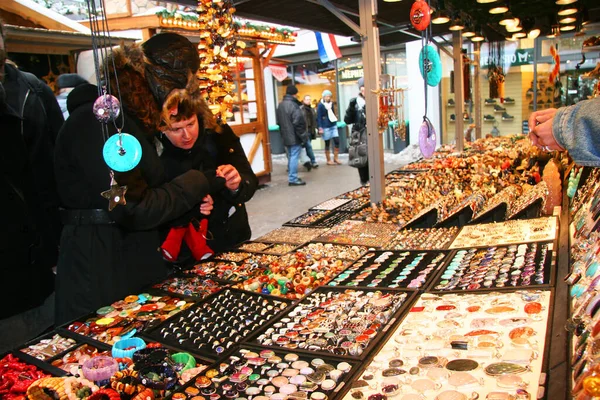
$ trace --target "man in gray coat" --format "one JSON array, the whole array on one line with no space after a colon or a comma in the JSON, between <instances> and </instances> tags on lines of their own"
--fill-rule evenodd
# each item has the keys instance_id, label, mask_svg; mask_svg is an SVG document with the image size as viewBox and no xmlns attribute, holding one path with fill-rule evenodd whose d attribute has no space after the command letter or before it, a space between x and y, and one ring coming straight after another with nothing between
<instances>
[{"instance_id":1,"label":"man in gray coat","mask_svg":"<svg viewBox=\"0 0 600 400\"><path fill-rule=\"evenodd\" d=\"M301 104L297 98L298 89L293 85L289 85L286 90L286 94L277 109L277 120L283 140L288 156L288 182L289 186L301 186L307 183L298 177L298 163L301 150L303 146L309 139L309 135L306 126L304 115L300 107Z\"/></svg>"}]
</instances>

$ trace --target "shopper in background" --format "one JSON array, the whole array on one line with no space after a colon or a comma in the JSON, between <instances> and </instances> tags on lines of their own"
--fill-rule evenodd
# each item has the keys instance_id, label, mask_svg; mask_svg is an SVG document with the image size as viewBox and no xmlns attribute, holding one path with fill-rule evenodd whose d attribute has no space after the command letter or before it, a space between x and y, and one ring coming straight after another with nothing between
<instances>
[{"instance_id":1,"label":"shopper in background","mask_svg":"<svg viewBox=\"0 0 600 400\"><path fill-rule=\"evenodd\" d=\"M297 176L299 156L302 148L309 139L304 116L300 106L301 104L297 97L298 90L295 85L290 84L286 89L286 94L276 110L277 121L288 156L288 182L289 186L301 186L307 184Z\"/></svg>"},{"instance_id":2,"label":"shopper in background","mask_svg":"<svg viewBox=\"0 0 600 400\"><path fill-rule=\"evenodd\" d=\"M69 93L77 86L88 83L84 78L77 74L71 73L67 74L62 74L58 77L57 82L57 86L59 91L56 97L58 103L60 107L62 113L65 120L68 118L69 114L67 108L67 98Z\"/></svg>"},{"instance_id":3,"label":"shopper in background","mask_svg":"<svg viewBox=\"0 0 600 400\"><path fill-rule=\"evenodd\" d=\"M111 182L110 171L101 154L104 144L103 127L93 114L93 105L98 96L97 87L89 84L77 86L70 94L67 101L70 117L61 130L57 142L55 154L55 168L59 193L65 210L62 216L65 224L61 240L60 255L57 268L56 307L57 324L64 323L140 290L147 285L165 278L169 270L158 249L161 243L159 227L183 215L193 208L198 208L213 186L223 185L215 176L195 170L190 170L168 182L165 171L156 151L154 139L157 134L163 101L172 90L198 86L195 75L199 65L196 46L183 36L171 33L154 35L144 43L113 50L109 67L112 87L116 87L115 72L118 76L124 116L123 131L136 137L142 146L142 157L139 164L129 172L115 174L117 185L127 186L126 203L108 211L108 201L99 194L109 189ZM114 125L123 123L120 118L108 125L109 135L116 132Z\"/></svg>"},{"instance_id":4,"label":"shopper in background","mask_svg":"<svg viewBox=\"0 0 600 400\"><path fill-rule=\"evenodd\" d=\"M334 111L334 104L332 101L332 92L328 90L324 90L322 93L322 98L317 108L317 122L318 130L325 142L325 152L327 161L327 165L343 164L338 160L340 142L337 127L337 118ZM330 149L332 139L334 144L333 155L333 161L331 160Z\"/></svg>"},{"instance_id":5,"label":"shopper in background","mask_svg":"<svg viewBox=\"0 0 600 400\"><path fill-rule=\"evenodd\" d=\"M58 242L61 228L58 213L58 199L52 165L52 159L55 138L63 122L62 114L51 89L34 75L21 71L13 64L8 62L5 47L5 30L0 20L0 131L2 135L2 147L0 160L2 172L2 193L0 250L2 291L0 298L4 306L0 312L0 353L5 351L38 335L54 324L53 305L54 276L52 269L56 264L58 253Z\"/></svg>"},{"instance_id":6,"label":"shopper in background","mask_svg":"<svg viewBox=\"0 0 600 400\"><path fill-rule=\"evenodd\" d=\"M361 185L366 185L369 181L369 174L368 159L367 144L366 107L366 103L364 95L364 78L358 79L359 93L356 98L352 98L346 111L344 120L346 124L352 125L348 151L349 151L349 165L358 169Z\"/></svg>"},{"instance_id":7,"label":"shopper in background","mask_svg":"<svg viewBox=\"0 0 600 400\"><path fill-rule=\"evenodd\" d=\"M600 98L596 98L578 102L577 104L557 109L552 108L534 112L530 115L529 122L530 131L529 136L533 144L547 151L554 150L562 151L567 150L569 154L577 164L584 166L600 167L600 119Z\"/></svg>"},{"instance_id":8,"label":"shopper in background","mask_svg":"<svg viewBox=\"0 0 600 400\"><path fill-rule=\"evenodd\" d=\"M203 171L216 171L216 175L224 177L224 186L211 194L214 201L214 207L208 219L207 245L213 250L219 252L227 250L249 239L251 234L245 203L251 199L258 187L258 179L252 169L241 145L239 138L228 125L218 125L202 96L186 90L174 90L167 97L163 106L161 126L162 135L160 141L162 146L161 157L167 173L167 179L171 179L192 169ZM194 208L177 222L186 224L195 219L201 219L200 211Z\"/></svg>"},{"instance_id":9,"label":"shopper in background","mask_svg":"<svg viewBox=\"0 0 600 400\"><path fill-rule=\"evenodd\" d=\"M309 137L304 147L309 160L303 163L306 169L309 171L313 168L318 168L319 166L316 161L311 141L316 139L317 135L316 117L315 112L311 106L311 99L310 95L305 95L302 102L301 108L304 114L305 121L306 123L306 127Z\"/></svg>"}]
</instances>

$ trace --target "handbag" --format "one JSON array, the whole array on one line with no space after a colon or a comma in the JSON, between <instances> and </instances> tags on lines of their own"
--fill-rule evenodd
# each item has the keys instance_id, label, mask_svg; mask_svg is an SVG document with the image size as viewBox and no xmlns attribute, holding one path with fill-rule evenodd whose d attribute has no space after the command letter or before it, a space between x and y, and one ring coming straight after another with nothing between
<instances>
[{"instance_id":1,"label":"handbag","mask_svg":"<svg viewBox=\"0 0 600 400\"><path fill-rule=\"evenodd\" d=\"M348 149L349 155L349 165L356 168L360 168L366 166L368 161L368 151L366 139L366 126L362 126L359 130L352 130Z\"/></svg>"}]
</instances>

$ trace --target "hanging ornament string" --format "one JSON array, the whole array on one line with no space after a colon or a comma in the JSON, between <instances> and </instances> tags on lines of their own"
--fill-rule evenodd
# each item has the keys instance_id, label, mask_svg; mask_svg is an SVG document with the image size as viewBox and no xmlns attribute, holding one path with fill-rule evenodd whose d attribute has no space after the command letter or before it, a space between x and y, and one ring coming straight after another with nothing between
<instances>
[{"instance_id":1,"label":"hanging ornament string","mask_svg":"<svg viewBox=\"0 0 600 400\"><path fill-rule=\"evenodd\" d=\"M423 118L423 122L419 131L419 147L424 157L428 158L432 156L435 150L436 144L436 133L427 115L428 113L428 87L430 84L430 74L434 67L432 59L434 51L432 52L429 45L431 34L431 23L423 31L422 29L421 38L422 48L420 56L420 67L424 82L424 90L425 110ZM435 85L440 82L435 82L434 85Z\"/></svg>"}]
</instances>

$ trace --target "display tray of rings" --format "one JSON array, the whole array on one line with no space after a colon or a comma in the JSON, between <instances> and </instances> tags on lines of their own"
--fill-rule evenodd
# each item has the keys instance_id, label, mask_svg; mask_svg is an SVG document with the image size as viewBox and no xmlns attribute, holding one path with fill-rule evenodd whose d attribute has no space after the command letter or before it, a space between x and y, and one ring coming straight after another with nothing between
<instances>
[{"instance_id":1,"label":"display tray of rings","mask_svg":"<svg viewBox=\"0 0 600 400\"><path fill-rule=\"evenodd\" d=\"M543 288L554 284L556 256L553 242L533 242L528 243L456 250L447 260L446 265L442 267L428 290L430 292L451 292L489 290L509 290L533 288L538 287Z\"/></svg>"},{"instance_id":2,"label":"display tray of rings","mask_svg":"<svg viewBox=\"0 0 600 400\"><path fill-rule=\"evenodd\" d=\"M289 243L294 244L301 245L310 241L327 231L326 228L291 227L283 227L274 230L256 239L256 241L261 242Z\"/></svg>"},{"instance_id":3,"label":"display tray of rings","mask_svg":"<svg viewBox=\"0 0 600 400\"><path fill-rule=\"evenodd\" d=\"M202 277L197 275L183 274L176 274L159 283L152 285L152 289L165 294L168 295L174 294L193 298L197 300L200 300L216 292L222 288L229 285L230 282Z\"/></svg>"},{"instance_id":4,"label":"display tray of rings","mask_svg":"<svg viewBox=\"0 0 600 400\"><path fill-rule=\"evenodd\" d=\"M353 201L351 199L343 198L332 198L310 208L310 210L320 210L331 211L336 210L340 207L341 207Z\"/></svg>"},{"instance_id":5,"label":"display tray of rings","mask_svg":"<svg viewBox=\"0 0 600 400\"><path fill-rule=\"evenodd\" d=\"M308 295L270 323L264 326L248 339L246 343L272 348L285 348L301 353L326 356L334 356L357 360L364 360L385 335L389 327L396 321L403 311L414 299L415 291L411 290L359 288L321 287Z\"/></svg>"},{"instance_id":6,"label":"display tray of rings","mask_svg":"<svg viewBox=\"0 0 600 400\"><path fill-rule=\"evenodd\" d=\"M514 186L510 186L497 193L489 199L483 207L474 214L470 222L471 224L478 223L501 222L507 218L507 213L511 204L512 204L519 194L519 189Z\"/></svg>"},{"instance_id":7,"label":"display tray of rings","mask_svg":"<svg viewBox=\"0 0 600 400\"><path fill-rule=\"evenodd\" d=\"M280 314L291 304L289 300L231 288L226 288L206 298L177 316L166 321L155 328L144 333L145 337L200 356L209 360L215 360L224 355L245 338Z\"/></svg>"},{"instance_id":8,"label":"display tray of rings","mask_svg":"<svg viewBox=\"0 0 600 400\"><path fill-rule=\"evenodd\" d=\"M467 294L444 294L439 296L423 293L373 357L362 365L361 371L345 399L390 398L409 400L431 399L444 400L537 398L541 375L545 368L545 345L548 333L548 318L552 291L515 291L515 292Z\"/></svg>"},{"instance_id":9,"label":"display tray of rings","mask_svg":"<svg viewBox=\"0 0 600 400\"><path fill-rule=\"evenodd\" d=\"M396 225L384 223L369 223L361 221L351 220L347 220L325 232L312 240L316 242L322 242L338 244L357 245L362 246L384 248L393 238L399 229Z\"/></svg>"},{"instance_id":10,"label":"display tray of rings","mask_svg":"<svg viewBox=\"0 0 600 400\"><path fill-rule=\"evenodd\" d=\"M352 218L355 213L354 211L335 211L329 215L313 225L313 227L320 228L331 228L347 220Z\"/></svg>"},{"instance_id":11,"label":"display tray of rings","mask_svg":"<svg viewBox=\"0 0 600 400\"><path fill-rule=\"evenodd\" d=\"M437 251L371 251L366 254L347 269L334 278L328 285L333 286L359 287L404 288L419 290L424 289L435 275L437 271L443 264L448 253Z\"/></svg>"},{"instance_id":12,"label":"display tray of rings","mask_svg":"<svg viewBox=\"0 0 600 400\"><path fill-rule=\"evenodd\" d=\"M348 390L350 382L358 370L358 362L351 360L345 360L330 356L317 356L300 353L289 349L266 349L244 344L224 359L209 368L174 393L171 398L175 400L189 400L201 398L217 398L266 400L271 399L279 400L292 399L333 400L341 398Z\"/></svg>"},{"instance_id":13,"label":"display tray of rings","mask_svg":"<svg viewBox=\"0 0 600 400\"><path fill-rule=\"evenodd\" d=\"M131 337L156 326L180 312L192 306L196 300L189 298L172 295L166 295L159 293L143 293L138 295L130 295L109 305L101 307L95 312L57 328L58 333L75 338L79 341L95 345L99 342L112 345L117 341Z\"/></svg>"},{"instance_id":14,"label":"display tray of rings","mask_svg":"<svg viewBox=\"0 0 600 400\"><path fill-rule=\"evenodd\" d=\"M503 222L495 223L464 226L453 241L449 248L453 249L483 247L518 244L531 242L548 241L556 241L558 232L558 221L556 217L551 216L524 220L511 220Z\"/></svg>"},{"instance_id":15,"label":"display tray of rings","mask_svg":"<svg viewBox=\"0 0 600 400\"><path fill-rule=\"evenodd\" d=\"M260 242L248 241L238 246L238 250L261 254L283 255L290 252L295 250L298 246L293 244L283 243L264 243Z\"/></svg>"},{"instance_id":16,"label":"display tray of rings","mask_svg":"<svg viewBox=\"0 0 600 400\"><path fill-rule=\"evenodd\" d=\"M512 203L507 213L507 220L512 219L524 219L540 217L545 205L546 199L548 195L548 187L545 181L541 181L528 191L517 197Z\"/></svg>"},{"instance_id":17,"label":"display tray of rings","mask_svg":"<svg viewBox=\"0 0 600 400\"><path fill-rule=\"evenodd\" d=\"M367 246L346 245L329 243L315 242L310 242L296 249L296 252L301 253L312 259L317 261L324 258L333 258L342 260L355 261L368 251Z\"/></svg>"},{"instance_id":18,"label":"display tray of rings","mask_svg":"<svg viewBox=\"0 0 600 400\"><path fill-rule=\"evenodd\" d=\"M311 227L316 225L320 222L334 213L334 211L330 210L310 210L305 213L283 224L283 226L296 227Z\"/></svg>"},{"instance_id":19,"label":"display tray of rings","mask_svg":"<svg viewBox=\"0 0 600 400\"><path fill-rule=\"evenodd\" d=\"M415 229L404 229L398 232L392 241L387 247L391 250L445 250L450 246L461 229L457 227L450 227L448 228L437 228Z\"/></svg>"},{"instance_id":20,"label":"display tray of rings","mask_svg":"<svg viewBox=\"0 0 600 400\"><path fill-rule=\"evenodd\" d=\"M191 275L197 275L201 277L234 283L242 282L261 273L264 267L278 260L280 256L273 254L262 254L254 253L242 262L214 261L205 261L195 265L193 268L184 272Z\"/></svg>"}]
</instances>

